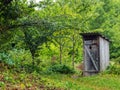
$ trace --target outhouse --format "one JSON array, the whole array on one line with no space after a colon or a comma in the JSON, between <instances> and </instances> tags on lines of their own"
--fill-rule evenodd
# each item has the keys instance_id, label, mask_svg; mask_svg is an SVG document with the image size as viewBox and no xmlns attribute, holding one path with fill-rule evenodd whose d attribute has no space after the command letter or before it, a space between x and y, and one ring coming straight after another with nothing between
<instances>
[{"instance_id":1,"label":"outhouse","mask_svg":"<svg viewBox=\"0 0 120 90\"><path fill-rule=\"evenodd\" d=\"M109 39L108 39L99 33L81 33L81 34L83 38L84 54L84 68L83 72L84 76L86 76L93 75L105 70L109 64Z\"/></svg>"}]
</instances>

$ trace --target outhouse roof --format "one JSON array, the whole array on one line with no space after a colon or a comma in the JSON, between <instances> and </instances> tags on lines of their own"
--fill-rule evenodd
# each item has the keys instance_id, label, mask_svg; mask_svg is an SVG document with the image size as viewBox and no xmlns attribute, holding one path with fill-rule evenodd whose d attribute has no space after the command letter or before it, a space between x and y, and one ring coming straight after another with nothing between
<instances>
[{"instance_id":1,"label":"outhouse roof","mask_svg":"<svg viewBox=\"0 0 120 90\"><path fill-rule=\"evenodd\" d=\"M83 38L86 37L95 37L99 36L110 42L110 40L108 38L101 34L97 32L90 32L86 33L81 33L79 34L83 36Z\"/></svg>"}]
</instances>

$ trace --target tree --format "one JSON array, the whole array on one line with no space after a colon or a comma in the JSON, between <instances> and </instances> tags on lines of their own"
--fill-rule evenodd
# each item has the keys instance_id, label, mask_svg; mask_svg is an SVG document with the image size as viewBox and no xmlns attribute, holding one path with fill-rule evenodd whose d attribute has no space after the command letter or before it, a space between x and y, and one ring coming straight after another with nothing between
<instances>
[{"instance_id":1,"label":"tree","mask_svg":"<svg viewBox=\"0 0 120 90\"><path fill-rule=\"evenodd\" d=\"M1 18L0 27L1 33L1 37L0 42L1 40L2 44L6 43L7 42L11 39L10 36L11 34L11 37L14 36L14 32L15 30L19 30L21 29L23 33L25 38L24 40L28 49L30 50L33 60L33 66L35 62L34 61L35 53L39 46L41 45L48 40L47 37L50 36L53 31L49 31L52 30L53 30L53 26L49 21L42 19L41 19L38 17L34 17L34 13L38 11L35 11L34 7L37 6L38 6L38 4L34 4L34 2L30 2L30 4L28 4L27 0L22 0L18 2L17 0L12 1L12 0L6 5L3 1L1 4L2 8L1 6L2 12L0 14ZM4 40L4 36L6 41L6 42ZM32 17L34 18L31 18ZM6 39L7 38L9 39ZM2 46L1 47L2 49Z\"/></svg>"},{"instance_id":2,"label":"tree","mask_svg":"<svg viewBox=\"0 0 120 90\"><path fill-rule=\"evenodd\" d=\"M20 19L24 17L24 16L28 16L30 13L34 11L34 8L30 8L27 2L27 0L18 0L20 1L14 0L4 0L0 1L0 11L1 9L0 16L0 43L1 43L0 47L2 51L2 47L6 46L8 42L9 43L11 39L12 37L13 39L14 34L19 27L23 27L24 26L21 22L20 24Z\"/></svg>"},{"instance_id":3,"label":"tree","mask_svg":"<svg viewBox=\"0 0 120 90\"><path fill-rule=\"evenodd\" d=\"M22 20L22 23L25 23L23 24L28 26L23 26L23 28L21 29L24 35L24 41L26 44L26 45L30 52L33 60L33 65L35 65L35 60L34 62L35 58L35 54L38 49L40 49L44 42L45 44L48 40L49 42L49 37L51 36L54 31L55 33L55 25L53 25L53 23L48 21L44 19L40 19L38 14L37 16L35 15L34 15L30 17L25 19L26 20Z\"/></svg>"}]
</instances>

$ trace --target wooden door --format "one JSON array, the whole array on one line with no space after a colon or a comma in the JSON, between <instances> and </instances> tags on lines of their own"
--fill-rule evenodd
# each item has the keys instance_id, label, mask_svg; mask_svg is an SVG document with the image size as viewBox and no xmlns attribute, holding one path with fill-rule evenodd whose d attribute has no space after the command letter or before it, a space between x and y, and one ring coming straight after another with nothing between
<instances>
[{"instance_id":1,"label":"wooden door","mask_svg":"<svg viewBox=\"0 0 120 90\"><path fill-rule=\"evenodd\" d=\"M99 50L98 43L97 39L95 40L88 40L84 41L84 46L85 52L84 51L85 55L84 59L85 57L84 63L85 67L84 65L85 69L85 71L88 72L98 72L99 70Z\"/></svg>"}]
</instances>

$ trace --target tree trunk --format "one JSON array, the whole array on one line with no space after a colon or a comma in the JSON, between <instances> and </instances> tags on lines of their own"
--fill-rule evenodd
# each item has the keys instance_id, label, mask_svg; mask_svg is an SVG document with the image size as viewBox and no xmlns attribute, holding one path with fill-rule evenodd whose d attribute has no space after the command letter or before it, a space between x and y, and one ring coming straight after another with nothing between
<instances>
[{"instance_id":1,"label":"tree trunk","mask_svg":"<svg viewBox=\"0 0 120 90\"><path fill-rule=\"evenodd\" d=\"M31 52L32 58L32 65L35 66L35 60L34 62L35 57L35 53L33 52Z\"/></svg>"},{"instance_id":2,"label":"tree trunk","mask_svg":"<svg viewBox=\"0 0 120 90\"><path fill-rule=\"evenodd\" d=\"M72 50L73 48L72 59L72 65L74 69L74 64L75 52L75 45L74 34L72 38L73 38L73 43Z\"/></svg>"},{"instance_id":3,"label":"tree trunk","mask_svg":"<svg viewBox=\"0 0 120 90\"><path fill-rule=\"evenodd\" d=\"M62 64L62 45L60 43L60 64Z\"/></svg>"}]
</instances>

